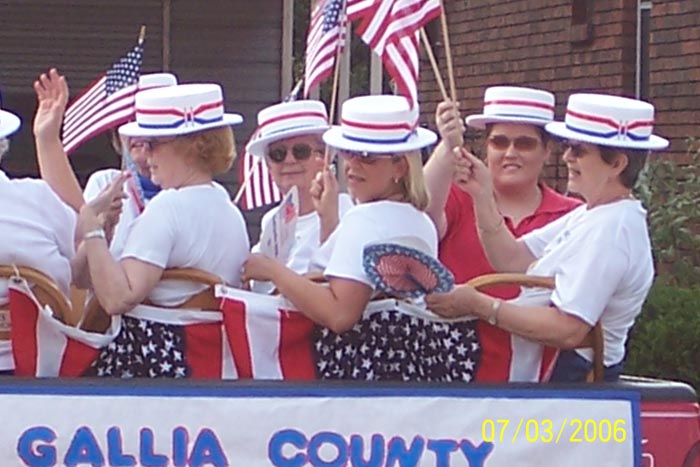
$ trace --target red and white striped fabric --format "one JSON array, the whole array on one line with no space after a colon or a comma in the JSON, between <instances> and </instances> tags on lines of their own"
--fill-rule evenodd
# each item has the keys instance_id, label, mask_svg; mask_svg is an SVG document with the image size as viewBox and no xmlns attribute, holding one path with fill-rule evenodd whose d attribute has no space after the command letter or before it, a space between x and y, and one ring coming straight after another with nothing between
<instances>
[{"instance_id":1,"label":"red and white striped fabric","mask_svg":"<svg viewBox=\"0 0 700 467\"><path fill-rule=\"evenodd\" d=\"M306 46L305 63L304 95L308 97L312 89L332 73L337 55L342 51L345 42L346 26L346 11L345 0L318 0L312 3L310 23Z\"/></svg>"},{"instance_id":2,"label":"red and white striped fabric","mask_svg":"<svg viewBox=\"0 0 700 467\"><path fill-rule=\"evenodd\" d=\"M412 106L417 104L418 58L418 31L428 22L440 15L441 9L441 0L348 0L348 19L361 21L355 31L382 59L385 67L396 83L399 93L409 99Z\"/></svg>"},{"instance_id":3,"label":"red and white striped fabric","mask_svg":"<svg viewBox=\"0 0 700 467\"><path fill-rule=\"evenodd\" d=\"M88 86L76 99L69 104L64 116L62 144L66 153L70 154L84 142L108 129L129 121L133 118L135 100L143 57L143 44L139 43L124 56L114 63L106 73Z\"/></svg>"},{"instance_id":4,"label":"red and white striped fabric","mask_svg":"<svg viewBox=\"0 0 700 467\"><path fill-rule=\"evenodd\" d=\"M216 296L222 299L221 308L223 312L226 332L229 340L237 372L239 378L305 380L314 380L316 375L311 340L314 324L282 297L259 294L217 285Z\"/></svg>"},{"instance_id":5,"label":"red and white striped fabric","mask_svg":"<svg viewBox=\"0 0 700 467\"><path fill-rule=\"evenodd\" d=\"M282 194L277 186L274 182L265 162L263 157L257 157L246 150L239 165L238 178L242 190L236 197L241 209L246 210L250 210L280 202L282 198ZM256 129L251 138L252 142L259 136L260 132Z\"/></svg>"},{"instance_id":6,"label":"red and white striped fabric","mask_svg":"<svg viewBox=\"0 0 700 467\"><path fill-rule=\"evenodd\" d=\"M10 310L12 326L11 330L12 350L15 363L15 375L44 377L61 376L80 376L97 357L101 348L109 344L114 338L119 329L115 322L106 334L89 333L61 323L52 316L52 312L48 307L44 308L39 304L26 281L12 279L8 284Z\"/></svg>"}]
</instances>

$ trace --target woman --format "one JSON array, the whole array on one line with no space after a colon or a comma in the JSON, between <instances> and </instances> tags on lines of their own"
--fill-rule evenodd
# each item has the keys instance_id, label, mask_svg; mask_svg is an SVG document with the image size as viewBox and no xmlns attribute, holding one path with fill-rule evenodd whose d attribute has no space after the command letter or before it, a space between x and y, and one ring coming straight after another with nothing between
<instances>
[{"instance_id":1,"label":"woman","mask_svg":"<svg viewBox=\"0 0 700 467\"><path fill-rule=\"evenodd\" d=\"M363 96L347 100L342 107L341 124L324 133L324 142L339 152L349 193L358 203L344 215L314 261L328 281L328 286L316 284L262 255L251 255L245 266L245 277L272 281L286 298L323 329L316 345L318 373L323 378L378 379L455 379L463 377L464 369L450 368L440 359L446 352L429 360L425 352L430 342L443 348L443 338L449 340L449 328L390 309L383 313L369 313L368 304L375 295L373 283L363 269L363 248L373 242L388 242L397 237L410 237L428 245L426 252L435 258L437 251L437 236L433 224L424 212L428 199L423 180L420 149L436 141L433 133L417 126L418 108L410 109L405 98L396 96ZM337 184L329 169L324 169L322 186L313 187L321 217L337 208Z\"/></svg>"},{"instance_id":2,"label":"woman","mask_svg":"<svg viewBox=\"0 0 700 467\"><path fill-rule=\"evenodd\" d=\"M322 224L311 194L311 187L316 175L322 171L326 147L321 137L323 133L329 129L328 118L323 102L311 100L302 100L276 104L262 109L258 115L258 137L249 143L247 150L256 157L263 157L273 180L284 196L295 186L298 191L298 216L295 227L294 237L286 264L292 270L301 274L308 273L313 252L317 250L334 229L340 217L352 206L352 202L346 194L341 194L338 199L337 217L326 215ZM267 212L261 221L262 231L261 238L265 237L267 232L275 228L272 218L280 211L281 205ZM261 293L270 293L274 288L271 284L256 282L253 287L254 291ZM261 244L253 246L253 252L260 252Z\"/></svg>"},{"instance_id":3,"label":"woman","mask_svg":"<svg viewBox=\"0 0 700 467\"><path fill-rule=\"evenodd\" d=\"M569 172L568 189L583 196L585 204L547 226L529 233L517 240L507 228L498 210L487 168L476 158L464 151L458 163L456 182L471 194L480 231L489 233L480 237L489 259L496 270L555 277L554 292L524 291L517 299L507 302L484 295L464 284L448 294L428 296L430 309L445 316L472 315L486 320L507 331L532 341L562 348L575 348L597 322L601 321L604 332L606 380L615 381L619 376L624 358L626 338L653 281L653 265L644 208L632 195L632 189L645 162L649 150L664 149L669 142L652 134L654 107L646 102L614 96L594 94L574 94L569 98L565 122L552 122L545 127L549 133L568 140L568 147L563 156ZM590 367L592 357L588 351L578 350L555 371L554 380L582 381ZM534 375L521 374L521 379L534 379Z\"/></svg>"},{"instance_id":4,"label":"woman","mask_svg":"<svg viewBox=\"0 0 700 467\"><path fill-rule=\"evenodd\" d=\"M75 253L73 237L76 223L76 213L62 202L44 181L32 179L11 179L0 169L0 255L0 264L27 266L37 269L52 279L63 293L68 296L71 279L71 261ZM0 374L12 374L14 367L10 337L10 329L7 280L0 280ZM9 149L8 137L18 131L21 125L20 118L13 113L0 109L0 160Z\"/></svg>"},{"instance_id":5,"label":"woman","mask_svg":"<svg viewBox=\"0 0 700 467\"><path fill-rule=\"evenodd\" d=\"M137 338L146 327L165 336L173 333L173 326L152 323L143 319L128 316L129 311L146 299L157 306L172 307L180 305L203 288L199 286L160 281L164 269L193 267L221 277L228 285L239 286L242 263L248 254L249 244L244 221L240 212L231 202L226 190L213 180L213 176L228 171L235 157L233 132L230 127L243 121L239 115L224 113L221 86L214 84L187 84L140 92L136 98L136 121L119 127L119 134L137 141L148 154L147 160L152 180L163 189L146 207L143 213L131 224L120 260L113 259L98 218L88 204L81 208L79 219L80 230L83 234L90 276L95 295L106 312L111 315L127 314L122 321L122 329L113 346L103 351L95 367L98 373L115 374L125 361L130 364L128 376L159 374L154 362L143 362L140 357L142 348L150 343ZM133 355L116 354L113 348L122 345L133 350ZM187 376L172 369L168 376Z\"/></svg>"},{"instance_id":6,"label":"woman","mask_svg":"<svg viewBox=\"0 0 700 467\"><path fill-rule=\"evenodd\" d=\"M545 164L550 160L553 142L543 127L554 119L555 96L547 91L522 87L498 86L489 88L485 91L483 113L466 117L466 123L471 127L485 131L485 159L492 182L493 193L497 208L510 232L517 237L552 222L581 204L578 200L560 195L539 180ZM472 278L494 272L480 243L471 195L454 184L450 185L443 182L453 178L455 158L453 150L461 145L463 126L456 105L448 101L437 105L436 122L442 138L425 167L426 182L432 199L428 212L440 232L439 259L454 273L456 283L465 283ZM478 324L478 333L483 352L481 362L476 375L477 381L504 382L512 378L518 366L523 365L520 339L481 320ZM519 292L515 287L503 287L490 290L491 295L504 299L514 298ZM543 378L549 362L555 355L554 350L547 350L541 366Z\"/></svg>"}]
</instances>

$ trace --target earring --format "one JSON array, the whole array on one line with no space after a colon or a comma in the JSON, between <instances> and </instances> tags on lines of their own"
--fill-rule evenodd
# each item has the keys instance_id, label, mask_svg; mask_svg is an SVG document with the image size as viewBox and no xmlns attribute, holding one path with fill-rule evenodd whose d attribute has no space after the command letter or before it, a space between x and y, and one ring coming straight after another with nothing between
<instances>
[{"instance_id":1,"label":"earring","mask_svg":"<svg viewBox=\"0 0 700 467\"><path fill-rule=\"evenodd\" d=\"M400 179L395 177L394 179L393 177L393 180L394 184L398 184L400 181Z\"/></svg>"}]
</instances>

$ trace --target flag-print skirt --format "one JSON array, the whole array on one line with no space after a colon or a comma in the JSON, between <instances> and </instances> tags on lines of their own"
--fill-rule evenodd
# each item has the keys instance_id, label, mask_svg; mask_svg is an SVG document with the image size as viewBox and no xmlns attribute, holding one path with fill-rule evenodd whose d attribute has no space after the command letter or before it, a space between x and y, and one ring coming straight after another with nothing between
<instances>
[{"instance_id":1,"label":"flag-print skirt","mask_svg":"<svg viewBox=\"0 0 700 467\"><path fill-rule=\"evenodd\" d=\"M183 309L171 309L140 305L122 317L119 330L114 340L100 350L98 357L85 372L84 376L95 376L125 378L137 377L158 378L193 378L220 379L225 376L223 360L225 343L223 337L221 312Z\"/></svg>"},{"instance_id":2,"label":"flag-print skirt","mask_svg":"<svg viewBox=\"0 0 700 467\"><path fill-rule=\"evenodd\" d=\"M476 331L477 320L446 321L422 309L392 300L385 300L370 305L361 320L351 330L338 334L324 328L317 328L313 338L318 377L325 379L380 380L389 381L456 381L471 382L479 364L481 349Z\"/></svg>"}]
</instances>

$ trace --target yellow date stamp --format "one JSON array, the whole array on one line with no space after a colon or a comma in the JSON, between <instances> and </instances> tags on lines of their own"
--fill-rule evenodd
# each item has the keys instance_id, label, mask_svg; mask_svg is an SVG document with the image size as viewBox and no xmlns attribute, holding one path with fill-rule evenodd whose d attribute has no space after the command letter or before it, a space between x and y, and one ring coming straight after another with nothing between
<instances>
[{"instance_id":1,"label":"yellow date stamp","mask_svg":"<svg viewBox=\"0 0 700 467\"><path fill-rule=\"evenodd\" d=\"M485 419L482 423L482 439L487 442L509 442L513 443L524 440L529 443L611 443L622 443L628 439L628 428L626 420L565 418L560 420L544 419L530 419L525 417L518 419Z\"/></svg>"}]
</instances>

